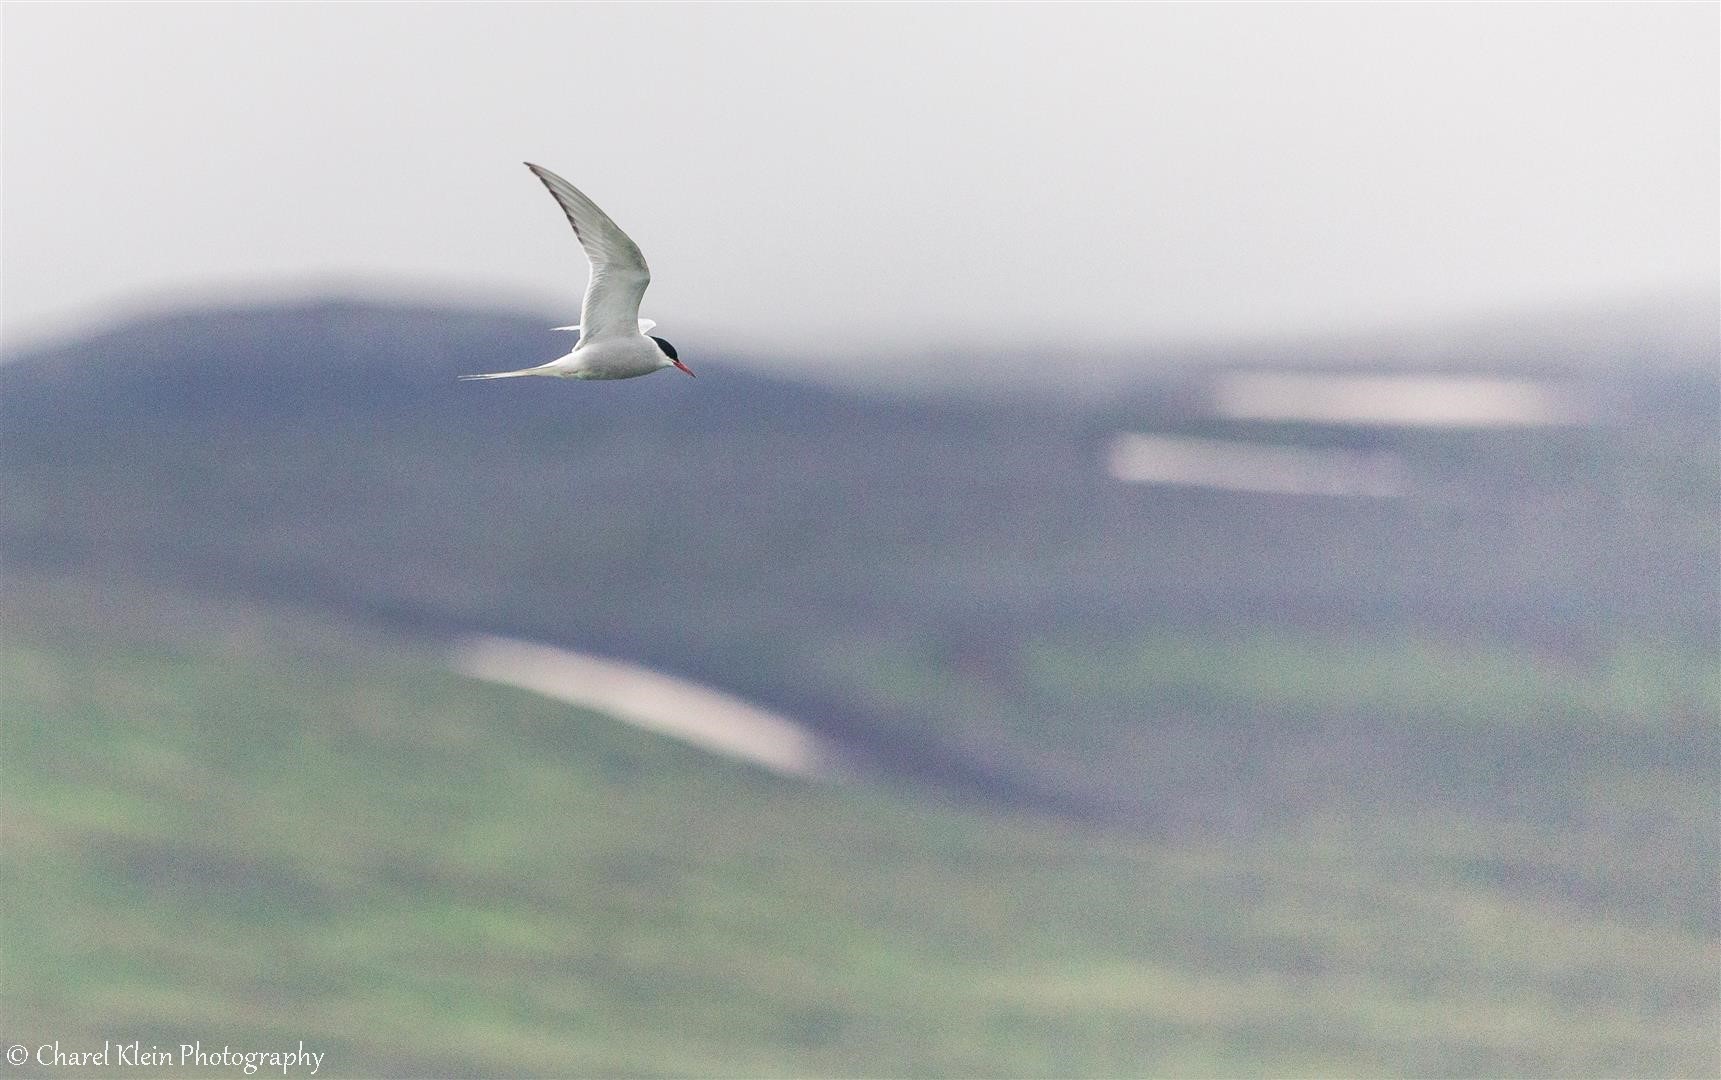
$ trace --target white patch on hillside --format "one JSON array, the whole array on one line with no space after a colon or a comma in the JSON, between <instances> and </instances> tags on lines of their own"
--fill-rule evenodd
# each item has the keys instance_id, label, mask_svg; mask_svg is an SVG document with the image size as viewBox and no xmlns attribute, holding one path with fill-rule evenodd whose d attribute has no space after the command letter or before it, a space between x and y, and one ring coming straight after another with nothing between
<instances>
[{"instance_id":1,"label":"white patch on hillside","mask_svg":"<svg viewBox=\"0 0 1721 1080\"><path fill-rule=\"evenodd\" d=\"M829 778L834 775L836 755L816 736L797 723L716 690L635 665L513 639L489 636L465 640L450 656L454 669L473 678L534 692L551 698L608 714L635 726L715 752L742 759L777 773L804 778Z\"/></svg>"}]
</instances>

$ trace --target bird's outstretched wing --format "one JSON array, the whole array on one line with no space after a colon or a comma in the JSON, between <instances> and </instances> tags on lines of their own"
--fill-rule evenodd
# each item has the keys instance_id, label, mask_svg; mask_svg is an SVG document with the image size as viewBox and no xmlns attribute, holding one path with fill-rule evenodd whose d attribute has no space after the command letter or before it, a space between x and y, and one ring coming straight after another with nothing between
<instances>
[{"instance_id":1,"label":"bird's outstretched wing","mask_svg":"<svg viewBox=\"0 0 1721 1080\"><path fill-rule=\"evenodd\" d=\"M529 162L525 165L543 182L567 216L591 264L591 275L581 306L581 341L607 336L630 335L638 332L638 312L644 291L650 283L650 271L637 245L591 200L559 175Z\"/></svg>"},{"instance_id":2,"label":"bird's outstretched wing","mask_svg":"<svg viewBox=\"0 0 1721 1080\"><path fill-rule=\"evenodd\" d=\"M641 318L637 321L640 334L648 334L657 324L653 319ZM578 324L573 325L553 327L554 331L574 332L578 333L583 328Z\"/></svg>"}]
</instances>

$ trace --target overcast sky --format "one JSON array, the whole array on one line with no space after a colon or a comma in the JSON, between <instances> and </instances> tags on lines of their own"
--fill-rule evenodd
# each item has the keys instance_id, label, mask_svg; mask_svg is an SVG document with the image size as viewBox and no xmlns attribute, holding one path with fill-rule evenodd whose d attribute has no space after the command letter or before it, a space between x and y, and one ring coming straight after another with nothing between
<instances>
[{"instance_id":1,"label":"overcast sky","mask_svg":"<svg viewBox=\"0 0 1721 1080\"><path fill-rule=\"evenodd\" d=\"M24 344L101 317L215 297L360 291L512 303L573 322L587 272L570 231L521 160L542 162L584 188L641 244L655 272L644 310L687 355L704 339L778 358L1065 337L1123 345L1344 329L1718 287L1719 83L1716 4L977 5L757 6L306 4L95 5L5 4L0 232L7 344Z\"/></svg>"}]
</instances>

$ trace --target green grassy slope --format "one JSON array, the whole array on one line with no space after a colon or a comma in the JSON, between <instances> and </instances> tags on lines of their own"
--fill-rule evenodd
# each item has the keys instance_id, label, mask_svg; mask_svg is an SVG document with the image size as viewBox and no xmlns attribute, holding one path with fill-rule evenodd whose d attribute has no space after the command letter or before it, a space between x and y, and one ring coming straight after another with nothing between
<instances>
[{"instance_id":1,"label":"green grassy slope","mask_svg":"<svg viewBox=\"0 0 1721 1080\"><path fill-rule=\"evenodd\" d=\"M1307 813L1276 829L1156 836L941 806L890 788L827 789L793 784L529 695L477 684L405 658L312 659L254 647L178 644L58 622L13 611L4 656L4 1040L98 1046L103 1038L326 1050L325 1075L1143 1075L1147 1074L1710 1075L1717 1072L1714 976L1721 954L1712 908L1699 899L1627 905L1611 898L1709 872L1713 794L1697 780L1624 763L1589 778L1609 786L1606 807L1552 821L1500 820L1464 810ZM1038 661L1078 687L1098 677L1050 653ZM1461 706L1490 685L1479 676L1459 686Z\"/></svg>"}]
</instances>

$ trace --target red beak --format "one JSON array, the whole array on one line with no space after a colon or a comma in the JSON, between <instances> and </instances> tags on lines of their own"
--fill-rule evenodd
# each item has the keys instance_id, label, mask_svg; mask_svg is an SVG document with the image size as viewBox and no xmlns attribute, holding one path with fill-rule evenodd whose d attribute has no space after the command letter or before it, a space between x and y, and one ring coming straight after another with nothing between
<instances>
[{"instance_id":1,"label":"red beak","mask_svg":"<svg viewBox=\"0 0 1721 1080\"><path fill-rule=\"evenodd\" d=\"M677 368L691 377L696 377L692 371L679 359L672 359L672 364Z\"/></svg>"}]
</instances>

